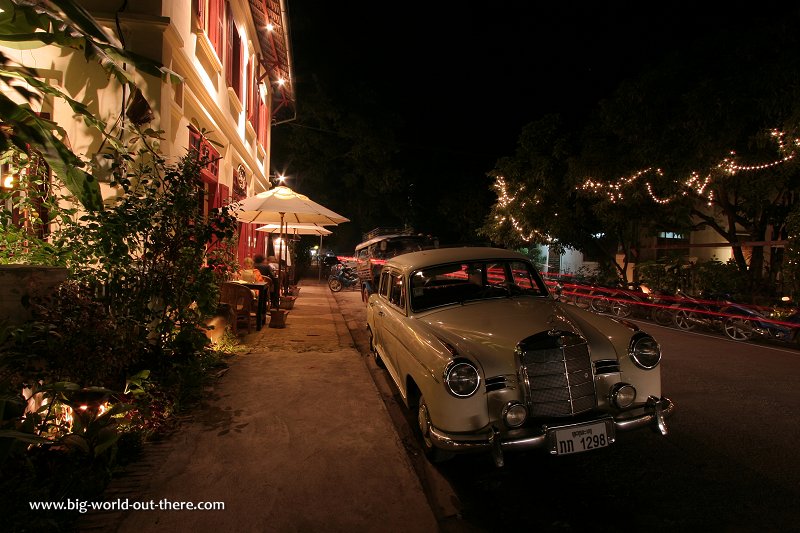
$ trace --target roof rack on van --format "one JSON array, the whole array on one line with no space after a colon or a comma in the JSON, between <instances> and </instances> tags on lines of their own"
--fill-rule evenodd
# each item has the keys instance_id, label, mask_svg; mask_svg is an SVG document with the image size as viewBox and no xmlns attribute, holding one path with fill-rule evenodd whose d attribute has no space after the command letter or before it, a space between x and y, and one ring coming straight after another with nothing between
<instances>
[{"instance_id":1,"label":"roof rack on van","mask_svg":"<svg viewBox=\"0 0 800 533\"><path fill-rule=\"evenodd\" d=\"M414 235L414 227L406 226L401 228L395 227L377 227L362 235L362 241L367 241L379 236L386 235Z\"/></svg>"}]
</instances>

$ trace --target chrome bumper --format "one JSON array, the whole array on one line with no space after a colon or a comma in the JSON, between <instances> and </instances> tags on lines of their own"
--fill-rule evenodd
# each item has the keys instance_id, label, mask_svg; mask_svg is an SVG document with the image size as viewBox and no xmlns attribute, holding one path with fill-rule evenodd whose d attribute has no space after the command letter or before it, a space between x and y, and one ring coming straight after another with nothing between
<instances>
[{"instance_id":1,"label":"chrome bumper","mask_svg":"<svg viewBox=\"0 0 800 533\"><path fill-rule=\"evenodd\" d=\"M498 466L502 466L502 452L506 450L527 450L545 446L547 437L547 430L552 428L543 425L540 432L533 430L534 434L529 430L525 430L525 435L515 436L513 432L503 438L497 429L493 428L488 432L471 435L450 434L430 426L430 437L434 446L441 449L454 452L469 452L492 451ZM629 414L623 413L616 418L610 417L598 419L597 421L608 420L612 422L614 430L625 431L650 426L659 431L662 435L666 435L668 431L665 420L674 413L675 406L673 402L667 398L660 398L650 397L645 405ZM564 425L572 425L566 421Z\"/></svg>"}]
</instances>

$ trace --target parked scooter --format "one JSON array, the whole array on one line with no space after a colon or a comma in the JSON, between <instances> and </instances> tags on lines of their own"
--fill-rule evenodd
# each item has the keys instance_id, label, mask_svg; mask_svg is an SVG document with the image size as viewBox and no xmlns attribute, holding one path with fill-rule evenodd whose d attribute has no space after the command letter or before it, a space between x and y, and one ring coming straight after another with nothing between
<instances>
[{"instance_id":1,"label":"parked scooter","mask_svg":"<svg viewBox=\"0 0 800 533\"><path fill-rule=\"evenodd\" d=\"M731 339L739 341L748 341L754 338L766 338L789 342L796 342L798 335L798 321L800 317L796 313L782 321L772 320L758 310L751 306L731 301L729 297L725 295L702 299L679 293L680 299L673 307L674 311L673 318L675 327L685 330L691 330L698 326L714 330L719 330Z\"/></svg>"},{"instance_id":2,"label":"parked scooter","mask_svg":"<svg viewBox=\"0 0 800 533\"><path fill-rule=\"evenodd\" d=\"M342 264L338 264L331 267L331 272L328 278L328 284L331 291L338 292L345 288L353 287L357 285L359 281L358 276L354 269Z\"/></svg>"}]
</instances>

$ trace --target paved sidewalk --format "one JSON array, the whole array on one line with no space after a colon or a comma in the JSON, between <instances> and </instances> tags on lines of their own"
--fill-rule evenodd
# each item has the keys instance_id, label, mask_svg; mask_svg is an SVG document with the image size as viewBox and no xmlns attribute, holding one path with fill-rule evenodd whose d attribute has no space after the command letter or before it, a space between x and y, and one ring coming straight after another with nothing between
<instances>
[{"instance_id":1,"label":"paved sidewalk","mask_svg":"<svg viewBox=\"0 0 800 533\"><path fill-rule=\"evenodd\" d=\"M117 490L116 494L134 501L211 501L224 501L225 511L129 511L117 514L118 532L197 531L262 531L266 532L355 531L437 532L438 525L363 359L354 346L348 328L327 286L312 280L301 283L301 291L284 329L265 328L244 338L251 351L235 359L204 405L198 409L191 422L147 458L148 479L141 479L141 489ZM108 530L110 517L87 517L83 531Z\"/></svg>"}]
</instances>

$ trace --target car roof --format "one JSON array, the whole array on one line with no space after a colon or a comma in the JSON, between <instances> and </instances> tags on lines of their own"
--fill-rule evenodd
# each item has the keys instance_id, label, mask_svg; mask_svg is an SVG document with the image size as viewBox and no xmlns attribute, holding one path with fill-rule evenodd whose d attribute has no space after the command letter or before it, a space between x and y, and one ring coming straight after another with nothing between
<instances>
[{"instance_id":1,"label":"car roof","mask_svg":"<svg viewBox=\"0 0 800 533\"><path fill-rule=\"evenodd\" d=\"M511 259L528 261L527 257L520 253L504 249L485 247L455 247L426 250L402 254L387 260L386 265L394 267L404 271L409 271L441 264L463 261L495 259Z\"/></svg>"},{"instance_id":2,"label":"car roof","mask_svg":"<svg viewBox=\"0 0 800 533\"><path fill-rule=\"evenodd\" d=\"M424 240L426 237L422 235L410 234L389 234L387 235L381 235L373 238L367 241L361 243L356 246L355 250L358 251L375 243L386 240L400 239L401 238L415 240Z\"/></svg>"}]
</instances>

